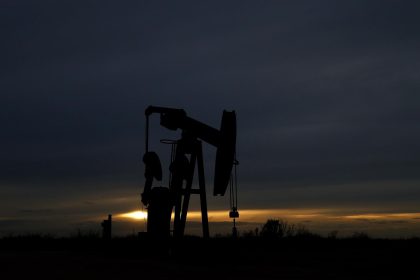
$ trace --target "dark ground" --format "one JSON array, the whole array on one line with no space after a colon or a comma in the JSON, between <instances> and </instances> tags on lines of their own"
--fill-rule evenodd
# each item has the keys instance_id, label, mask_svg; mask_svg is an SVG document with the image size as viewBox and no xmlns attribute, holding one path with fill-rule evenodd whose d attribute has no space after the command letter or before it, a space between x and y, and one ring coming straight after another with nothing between
<instances>
[{"instance_id":1,"label":"dark ground","mask_svg":"<svg viewBox=\"0 0 420 280\"><path fill-rule=\"evenodd\" d=\"M402 240L375 240L364 238L339 239L317 238L293 238L277 240L265 240L258 238L238 239L218 238L205 241L198 238L187 238L182 242L175 243L170 240L167 245L140 238L119 238L108 241L93 237L80 237L61 239L34 236L6 238L0 239L0 262L1 272L0 279L213 279L217 280L222 279L420 279L419 260L420 239Z\"/></svg>"}]
</instances>

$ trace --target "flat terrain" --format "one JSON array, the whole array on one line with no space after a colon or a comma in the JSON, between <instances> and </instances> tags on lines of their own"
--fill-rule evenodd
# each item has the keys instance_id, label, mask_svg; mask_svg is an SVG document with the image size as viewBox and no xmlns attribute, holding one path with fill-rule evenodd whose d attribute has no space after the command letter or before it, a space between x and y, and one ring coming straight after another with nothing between
<instances>
[{"instance_id":1,"label":"flat terrain","mask_svg":"<svg viewBox=\"0 0 420 280\"><path fill-rule=\"evenodd\" d=\"M234 240L226 238L213 239L206 241L196 238L188 238L181 242L168 241L164 244L149 240L134 238L124 238L107 241L96 238L53 239L47 238L10 238L0 240L0 255L1 279L216 279L363 279L420 279L419 258L420 240L323 239L302 239L298 238L277 240L245 239Z\"/></svg>"}]
</instances>

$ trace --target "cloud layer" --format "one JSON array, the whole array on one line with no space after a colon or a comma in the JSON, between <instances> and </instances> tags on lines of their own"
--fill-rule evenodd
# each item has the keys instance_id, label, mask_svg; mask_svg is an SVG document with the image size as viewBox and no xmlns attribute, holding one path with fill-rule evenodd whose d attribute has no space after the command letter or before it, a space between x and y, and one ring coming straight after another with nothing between
<instances>
[{"instance_id":1,"label":"cloud layer","mask_svg":"<svg viewBox=\"0 0 420 280\"><path fill-rule=\"evenodd\" d=\"M347 205L403 208L420 202L414 186L419 181L420 155L419 66L420 20L417 14L420 4L415 1L352 1L344 3L333 1L250 1L199 3L195 1L159 2L129 1L117 3L110 1L45 1L39 2L21 1L0 4L0 28L3 42L0 46L0 110L2 133L0 140L0 182L4 198L10 197L16 206L2 210L19 217L21 208L44 208L47 196L59 201L71 196L78 202L91 193L125 192L137 196L143 181L141 159L144 143L144 110L149 104L183 108L193 117L218 128L222 109L236 110L238 117L238 151L243 207L303 207L308 203L316 207L343 203ZM152 134L153 145L166 163L170 148L157 145L159 138L175 138L179 135L163 131L154 119ZM205 148L208 183L212 182L213 148ZM105 204L102 210L106 214L110 205ZM25 193L36 195L22 199ZM211 202L216 208L221 202Z\"/></svg>"}]
</instances>

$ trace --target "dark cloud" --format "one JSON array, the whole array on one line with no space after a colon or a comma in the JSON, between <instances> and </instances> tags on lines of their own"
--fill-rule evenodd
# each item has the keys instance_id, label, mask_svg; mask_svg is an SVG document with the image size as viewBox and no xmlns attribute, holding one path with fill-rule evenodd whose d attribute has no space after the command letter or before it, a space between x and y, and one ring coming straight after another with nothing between
<instances>
[{"instance_id":1,"label":"dark cloud","mask_svg":"<svg viewBox=\"0 0 420 280\"><path fill-rule=\"evenodd\" d=\"M24 215L32 215L34 214L39 215L50 214L54 212L54 210L52 209L47 208L45 209L25 209L19 210L19 214L20 213Z\"/></svg>"},{"instance_id":2,"label":"dark cloud","mask_svg":"<svg viewBox=\"0 0 420 280\"><path fill-rule=\"evenodd\" d=\"M367 182L392 182L397 193L401 182L419 180L420 155L419 102L419 34L420 20L416 12L420 7L418 1L350 1L345 3L334 1L277 1L199 2L195 1L171 2L126 1L117 4L111 1L69 1L13 2L1 3L0 26L2 41L0 48L0 115L2 131L0 142L0 183L19 192L41 188L58 197L64 193L89 191L114 189L117 184L124 191L136 189L142 183L143 111L149 104L185 108L191 116L218 128L222 109L236 109L238 116L238 154L240 162L240 178L245 190L244 199L249 209L260 188L271 190L268 194L271 208L284 200L275 193L288 194L288 187L308 188L293 195L292 205L303 205L309 193L323 193L324 186L350 186L357 189L367 186L361 193L373 201L393 201L392 195L384 196ZM170 134L159 129L155 120L152 135L155 143L161 138L174 138L179 134ZM214 149L206 148L207 179L211 183ZM342 194L331 189L330 194L317 202L341 201ZM414 199L409 192L398 195L400 204ZM164 160L170 149L153 144ZM357 203L356 197L350 196L347 203Z\"/></svg>"}]
</instances>

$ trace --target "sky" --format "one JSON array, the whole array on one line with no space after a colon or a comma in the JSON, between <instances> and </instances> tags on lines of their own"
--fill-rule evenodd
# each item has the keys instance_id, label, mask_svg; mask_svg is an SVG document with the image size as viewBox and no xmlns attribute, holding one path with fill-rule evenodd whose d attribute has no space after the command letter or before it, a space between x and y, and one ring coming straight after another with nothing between
<instances>
[{"instance_id":1,"label":"sky","mask_svg":"<svg viewBox=\"0 0 420 280\"><path fill-rule=\"evenodd\" d=\"M346 233L363 230L378 236L419 236L420 190L420 66L419 1L362 0L342 1L267 1L62 1L0 1L0 113L0 235L34 232L48 232L59 235L71 234L79 229L100 230L100 222L112 213L121 233L144 230L144 220L124 218L123 213L143 211L140 200L144 179L141 159L144 152L144 110L149 105L183 108L191 117L219 129L222 110L236 110L238 122L237 146L239 190L239 209L244 228L254 228L269 218L289 219L321 233L336 229ZM215 154L215 148L205 144L205 163L209 208L215 234L227 227L228 197L211 197ZM151 148L158 153L164 165L163 185L167 184L170 147L158 143L162 138L177 139L181 134L160 128L157 115L151 122ZM198 199L193 198L192 210L198 209ZM226 218L216 215L217 211L226 211Z\"/></svg>"}]
</instances>

